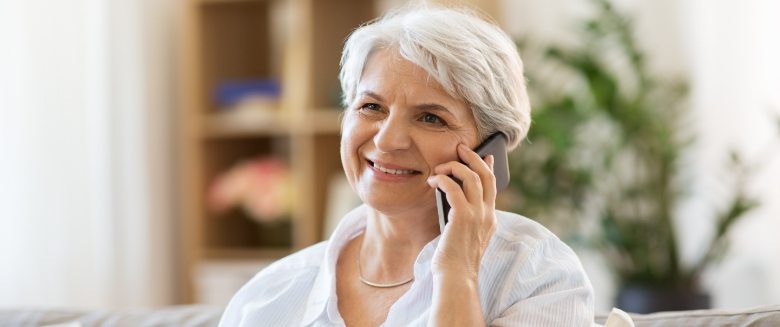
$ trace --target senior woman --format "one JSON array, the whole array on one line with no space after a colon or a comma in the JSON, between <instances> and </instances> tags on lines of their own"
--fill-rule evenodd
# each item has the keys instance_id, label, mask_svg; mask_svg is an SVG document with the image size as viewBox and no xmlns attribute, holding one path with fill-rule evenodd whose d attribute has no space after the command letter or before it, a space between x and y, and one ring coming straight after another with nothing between
<instances>
[{"instance_id":1,"label":"senior woman","mask_svg":"<svg viewBox=\"0 0 780 327\"><path fill-rule=\"evenodd\" d=\"M354 31L347 41L342 56L340 76L346 110L342 122L341 161L348 180L364 204L345 215L329 240L292 254L260 272L233 297L222 318L220 326L313 326L332 325L363 326L483 326L591 326L593 317L593 291L576 255L547 229L523 216L495 210L496 182L492 172L493 156L482 158L471 150L494 132L506 134L510 150L525 137L530 124L530 107L524 84L522 62L511 39L497 27L463 10L426 6L397 11ZM444 191L451 206L446 227L441 234L433 192L437 187ZM462 189L451 176L462 181Z\"/></svg>"}]
</instances>

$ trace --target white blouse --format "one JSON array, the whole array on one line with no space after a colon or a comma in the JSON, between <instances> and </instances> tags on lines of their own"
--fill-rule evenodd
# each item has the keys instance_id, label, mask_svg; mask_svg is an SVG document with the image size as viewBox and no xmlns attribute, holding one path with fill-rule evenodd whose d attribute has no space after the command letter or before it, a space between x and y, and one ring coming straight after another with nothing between
<instances>
[{"instance_id":1,"label":"white blouse","mask_svg":"<svg viewBox=\"0 0 780 327\"><path fill-rule=\"evenodd\" d=\"M497 228L482 258L478 283L481 306L488 326L591 326L593 322L593 290L579 260L573 251L543 226L527 218L507 212L497 211ZM220 321L220 327L251 326L345 326L338 310L336 290L336 265L340 251L351 239L362 233L366 225L366 208L364 204L348 213L341 221L329 240L312 246L280 260L260 272L233 297ZM414 264L414 281L408 291L391 306L383 326L425 326L429 318L432 296L431 260L439 240L438 236L422 249Z\"/></svg>"}]
</instances>

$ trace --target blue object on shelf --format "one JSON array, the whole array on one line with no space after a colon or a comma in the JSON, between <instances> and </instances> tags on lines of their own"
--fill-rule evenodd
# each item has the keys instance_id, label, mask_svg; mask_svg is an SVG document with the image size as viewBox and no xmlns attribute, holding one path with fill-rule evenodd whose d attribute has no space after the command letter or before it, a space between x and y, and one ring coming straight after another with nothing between
<instances>
[{"instance_id":1,"label":"blue object on shelf","mask_svg":"<svg viewBox=\"0 0 780 327\"><path fill-rule=\"evenodd\" d=\"M229 81L223 82L217 85L214 95L214 100L218 108L231 108L239 102L250 97L265 97L273 99L279 98L280 94L280 84L278 80L274 79L259 79L255 80L249 80Z\"/></svg>"}]
</instances>

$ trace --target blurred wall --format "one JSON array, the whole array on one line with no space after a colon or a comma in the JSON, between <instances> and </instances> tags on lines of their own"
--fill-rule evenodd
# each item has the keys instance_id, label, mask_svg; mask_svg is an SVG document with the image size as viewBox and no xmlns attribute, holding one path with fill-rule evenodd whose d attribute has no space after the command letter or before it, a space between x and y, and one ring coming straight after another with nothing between
<instances>
[{"instance_id":1,"label":"blurred wall","mask_svg":"<svg viewBox=\"0 0 780 327\"><path fill-rule=\"evenodd\" d=\"M106 307L166 304L172 302L173 222L170 169L170 116L172 112L172 61L173 1L31 0L2 0L0 7L0 143L0 306Z\"/></svg>"}]
</instances>

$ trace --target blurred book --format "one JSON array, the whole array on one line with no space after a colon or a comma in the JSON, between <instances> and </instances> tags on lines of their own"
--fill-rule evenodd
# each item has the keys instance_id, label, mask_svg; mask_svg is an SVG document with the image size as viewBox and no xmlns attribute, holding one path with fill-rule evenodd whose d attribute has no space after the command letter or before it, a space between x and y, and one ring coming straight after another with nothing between
<instances>
[{"instance_id":1,"label":"blurred book","mask_svg":"<svg viewBox=\"0 0 780 327\"><path fill-rule=\"evenodd\" d=\"M338 224L341 218L350 211L363 203L354 191L343 173L332 175L329 182L327 196L327 204L325 220L323 227L323 232L322 239L328 239Z\"/></svg>"},{"instance_id":2,"label":"blurred book","mask_svg":"<svg viewBox=\"0 0 780 327\"><path fill-rule=\"evenodd\" d=\"M214 90L213 99L214 102L220 110L228 110L252 103L275 103L280 97L281 92L279 81L274 79L250 79L246 80L226 81L218 84Z\"/></svg>"},{"instance_id":3,"label":"blurred book","mask_svg":"<svg viewBox=\"0 0 780 327\"><path fill-rule=\"evenodd\" d=\"M250 131L260 129L278 128L283 117L278 109L279 105L280 91L279 82L275 80L241 80L219 83L213 92L213 99L216 109L208 119L208 128L214 132L229 131Z\"/></svg>"},{"instance_id":4,"label":"blurred book","mask_svg":"<svg viewBox=\"0 0 780 327\"><path fill-rule=\"evenodd\" d=\"M281 116L279 109L279 82L275 80L243 80L239 81L222 82L216 86L212 96L216 111L210 113L206 119L206 128L212 133L216 134L233 133L243 131L279 129Z\"/></svg>"}]
</instances>

